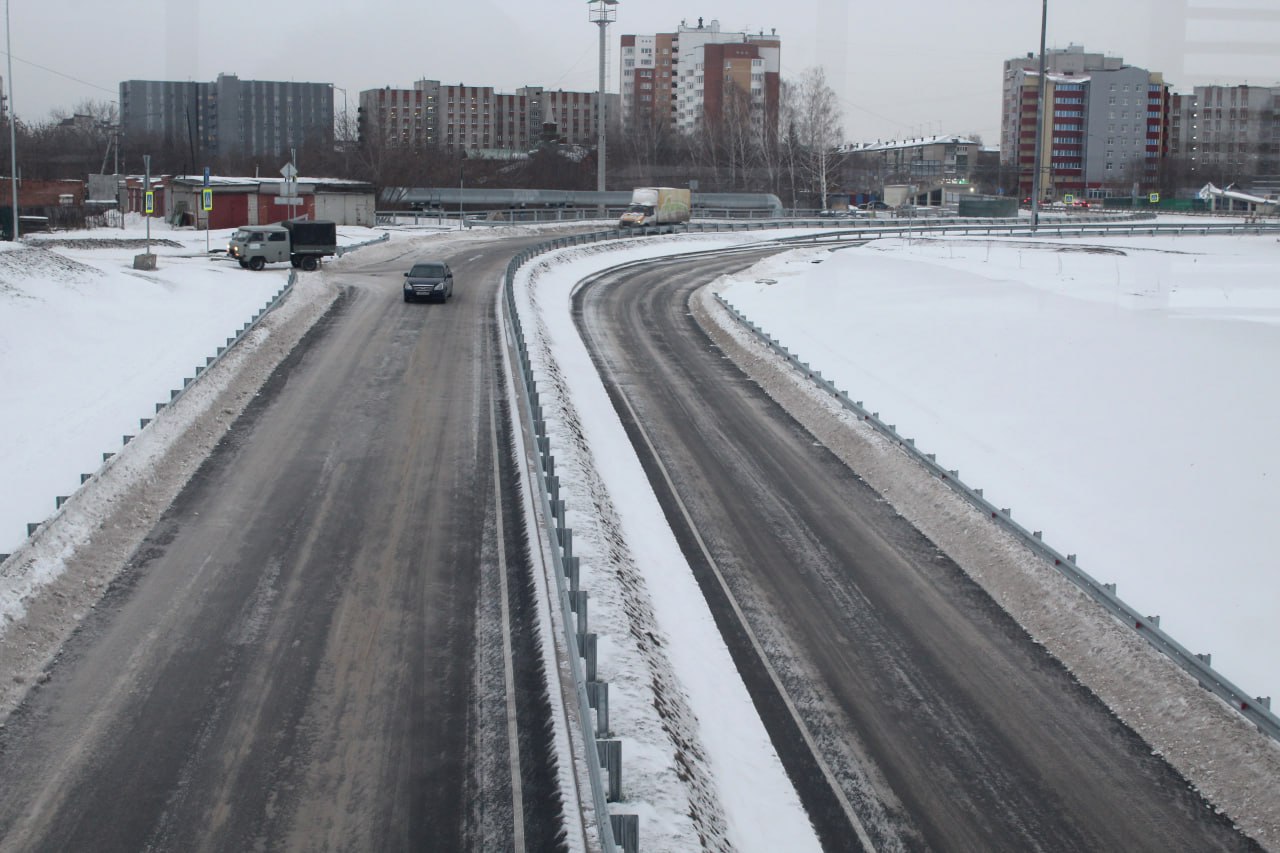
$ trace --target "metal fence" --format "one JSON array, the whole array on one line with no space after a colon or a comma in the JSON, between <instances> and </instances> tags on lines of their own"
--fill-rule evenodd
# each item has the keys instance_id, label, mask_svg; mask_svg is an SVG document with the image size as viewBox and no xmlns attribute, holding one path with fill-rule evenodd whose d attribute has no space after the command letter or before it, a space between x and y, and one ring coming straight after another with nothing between
<instances>
[{"instance_id":1,"label":"metal fence","mask_svg":"<svg viewBox=\"0 0 1280 853\"><path fill-rule=\"evenodd\" d=\"M582 757L587 769L599 849L607 853L620 849L632 853L639 850L639 817L634 814L609 814L608 803L622 799L622 741L609 737L608 684L596 678L596 635L588 630L587 611L588 594L579 585L579 558L573 555L573 530L566 526L566 501L560 497L559 479L527 342L515 300L514 281L520 267L540 254L617 236L622 232L601 232L560 238L526 249L509 262L504 279L504 299L507 313L509 337L516 349L520 376L519 389L524 400L525 427L536 443L538 499L555 567L556 590L575 693L582 741L587 746Z\"/></svg>"}]
</instances>

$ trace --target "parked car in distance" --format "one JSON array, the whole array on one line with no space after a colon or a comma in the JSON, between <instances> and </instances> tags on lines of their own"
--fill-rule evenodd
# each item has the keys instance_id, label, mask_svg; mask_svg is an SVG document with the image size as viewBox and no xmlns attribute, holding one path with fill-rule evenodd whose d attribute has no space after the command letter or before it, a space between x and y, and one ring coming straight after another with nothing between
<instances>
[{"instance_id":1,"label":"parked car in distance","mask_svg":"<svg viewBox=\"0 0 1280 853\"><path fill-rule=\"evenodd\" d=\"M881 200L874 200L858 205L858 209L863 210L887 210L890 206L885 202Z\"/></svg>"},{"instance_id":2,"label":"parked car in distance","mask_svg":"<svg viewBox=\"0 0 1280 853\"><path fill-rule=\"evenodd\" d=\"M443 302L452 297L454 284L452 271L447 263L433 260L416 262L404 275L403 296L405 302L412 302L420 299Z\"/></svg>"}]
</instances>

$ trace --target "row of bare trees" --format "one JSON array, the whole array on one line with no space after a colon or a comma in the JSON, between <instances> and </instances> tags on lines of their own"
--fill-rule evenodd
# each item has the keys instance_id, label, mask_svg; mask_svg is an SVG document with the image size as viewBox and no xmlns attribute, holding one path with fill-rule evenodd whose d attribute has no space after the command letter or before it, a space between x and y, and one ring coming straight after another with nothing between
<instances>
[{"instance_id":1,"label":"row of bare trees","mask_svg":"<svg viewBox=\"0 0 1280 853\"><path fill-rule=\"evenodd\" d=\"M678 133L666 115L655 121L636 121L610 135L608 185L625 187L653 183L685 185L694 180L703 192L775 192L790 206L820 206L833 185L833 152L839 141L840 109L821 69L811 69L794 83L784 81L777 111L766 114L739 88L727 85L722 116L707 119L693 134ZM333 134L317 133L295 145L298 164L304 174L371 181L376 187L451 185L463 179L468 185L589 189L595 185L596 151L581 152L545 139L526 160L504 163L472 160L464 164L458 154L441 147L410 148L379 136L376 128L358 128L349 113L339 116ZM152 174L199 174L207 165L216 175L273 175L291 157L288 148L268 155L231 152L215 156L201 149L193 133L168 136L121 133L117 105L109 101L84 101L68 113L56 112L44 123L16 123L19 175L31 179L83 178L92 173L141 173L144 154L150 157ZM7 163L8 133L0 146Z\"/></svg>"},{"instance_id":2,"label":"row of bare trees","mask_svg":"<svg viewBox=\"0 0 1280 853\"><path fill-rule=\"evenodd\" d=\"M611 182L647 183L684 185L694 179L703 192L774 192L788 207L820 207L835 185L836 148L841 141L841 117L839 104L821 68L808 69L797 82L782 81L777 114L754 108L747 93L734 86L726 86L721 116L707 118L692 134L679 133L665 117L637 116L609 147Z\"/></svg>"}]
</instances>

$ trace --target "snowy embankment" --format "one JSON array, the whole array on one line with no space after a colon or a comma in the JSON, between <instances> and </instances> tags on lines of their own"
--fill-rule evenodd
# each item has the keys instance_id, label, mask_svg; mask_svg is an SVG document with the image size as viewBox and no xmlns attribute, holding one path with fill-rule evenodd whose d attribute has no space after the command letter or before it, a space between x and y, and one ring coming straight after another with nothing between
<instances>
[{"instance_id":1,"label":"snowy embankment","mask_svg":"<svg viewBox=\"0 0 1280 853\"><path fill-rule=\"evenodd\" d=\"M1275 472L1275 441L1238 442L1227 417L1276 425L1275 401L1255 393L1278 352L1276 297L1265 276L1273 238L1188 237L1179 239L885 241L839 252L805 250L775 257L714 288L805 361L951 468L1062 550L1081 551L1087 569L1141 605L1187 616L1219 650L1235 651L1228 674L1244 687L1251 672L1274 686L1277 581L1263 563L1274 528L1237 524L1219 504L1222 493L1238 493L1274 517L1277 491L1252 472ZM719 341L776 398L988 591L1011 615L1242 829L1270 849L1280 844L1280 747L1086 597L1012 536L1002 532L888 440L855 418L749 334L707 297L704 310L717 317ZM1214 610L1209 586L1225 587L1232 606L1253 609L1245 643L1233 646L1235 611ZM1213 458L1215 484L1169 474ZM1231 408L1202 418L1196 399ZM1183 550L1215 557L1201 567L1184 559ZM1182 619L1163 625L1181 641ZM1084 523L1066 535L1064 524L1079 517Z\"/></svg>"},{"instance_id":2,"label":"snowy embankment","mask_svg":"<svg viewBox=\"0 0 1280 853\"><path fill-rule=\"evenodd\" d=\"M1194 652L1212 652L1214 667L1255 695L1280 695L1279 577L1270 564L1280 512L1280 398L1270 392L1280 348L1280 286L1275 282L1280 246L1273 237L1184 236L1151 238L886 240L833 254L801 253L772 259L725 289L724 297L855 399L861 400L990 499L1062 552L1079 555L1079 565L1100 581L1117 583L1119 595L1143 613L1161 615L1161 627Z\"/></svg>"}]
</instances>

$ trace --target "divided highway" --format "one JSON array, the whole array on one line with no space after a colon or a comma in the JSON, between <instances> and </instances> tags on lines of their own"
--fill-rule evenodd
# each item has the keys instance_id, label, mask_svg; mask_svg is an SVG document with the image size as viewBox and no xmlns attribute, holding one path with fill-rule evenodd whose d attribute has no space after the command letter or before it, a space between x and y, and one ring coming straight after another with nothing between
<instances>
[{"instance_id":1,"label":"divided highway","mask_svg":"<svg viewBox=\"0 0 1280 853\"><path fill-rule=\"evenodd\" d=\"M774 741L828 850L857 848L945 850L1257 850L1205 805L1182 778L1080 686L953 563L768 397L712 344L691 315L690 296L700 285L751 262L747 257L661 261L599 277L577 294L574 314L620 414Z\"/></svg>"},{"instance_id":2,"label":"divided highway","mask_svg":"<svg viewBox=\"0 0 1280 853\"><path fill-rule=\"evenodd\" d=\"M439 255L456 271L457 293L449 304L406 305L400 299L401 273L423 252L382 249L343 265L340 300L275 374L148 537L102 603L88 616L51 671L0 731L0 851L136 851L557 849L561 818L540 660L530 623L533 608L500 365L495 293L508 258L533 240L475 241ZM959 570L716 350L690 314L689 294L720 273L746 266L757 255L661 261L602 277L577 295L578 321L772 738L827 849L1040 850L1255 850L1041 649Z\"/></svg>"},{"instance_id":3,"label":"divided highway","mask_svg":"<svg viewBox=\"0 0 1280 853\"><path fill-rule=\"evenodd\" d=\"M462 850L499 848L522 836L529 849L552 849L560 825L539 659L527 626L530 606L521 520L504 486L514 480L493 306L500 274L522 240L467 243L443 256L457 271L457 292L449 304L403 304L401 274L422 251L373 264L355 254L336 276L343 296L275 374L147 539L104 601L84 622L43 685L10 717L0 736L0 851ZM501 566L509 575L514 684L504 678ZM508 729L508 695L519 719Z\"/></svg>"}]
</instances>

